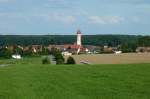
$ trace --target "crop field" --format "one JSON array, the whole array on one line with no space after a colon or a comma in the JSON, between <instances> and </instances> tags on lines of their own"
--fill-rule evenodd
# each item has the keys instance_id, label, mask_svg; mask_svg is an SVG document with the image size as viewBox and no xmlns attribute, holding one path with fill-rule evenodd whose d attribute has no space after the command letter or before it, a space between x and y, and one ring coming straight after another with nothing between
<instances>
[{"instance_id":1,"label":"crop field","mask_svg":"<svg viewBox=\"0 0 150 99\"><path fill-rule=\"evenodd\" d=\"M128 64L143 63L150 63L150 53L128 53L126 54L104 54L88 55L73 55L74 59L76 60L77 64L80 64L81 61L87 62L93 64Z\"/></svg>"},{"instance_id":2,"label":"crop field","mask_svg":"<svg viewBox=\"0 0 150 99\"><path fill-rule=\"evenodd\" d=\"M133 64L103 65L48 65L42 65L39 58L29 58L14 62L11 62L15 60L0 60L1 63L9 64L10 65L0 67L0 99L150 99L150 64Z\"/></svg>"}]
</instances>

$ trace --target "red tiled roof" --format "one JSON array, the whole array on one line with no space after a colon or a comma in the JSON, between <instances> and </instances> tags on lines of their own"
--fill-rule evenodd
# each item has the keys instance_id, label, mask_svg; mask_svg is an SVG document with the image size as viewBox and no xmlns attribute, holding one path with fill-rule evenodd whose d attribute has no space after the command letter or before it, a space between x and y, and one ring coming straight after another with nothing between
<instances>
[{"instance_id":1,"label":"red tiled roof","mask_svg":"<svg viewBox=\"0 0 150 99\"><path fill-rule=\"evenodd\" d=\"M76 49L80 48L80 45L77 45L76 43L72 45L71 46L72 49Z\"/></svg>"},{"instance_id":2,"label":"red tiled roof","mask_svg":"<svg viewBox=\"0 0 150 99\"><path fill-rule=\"evenodd\" d=\"M75 43L72 45L66 45L68 44L64 45L64 49L65 47L66 49L70 47L72 49L76 49L80 48L80 45L78 45Z\"/></svg>"},{"instance_id":3,"label":"red tiled roof","mask_svg":"<svg viewBox=\"0 0 150 99\"><path fill-rule=\"evenodd\" d=\"M64 47L66 49L70 47L70 45L65 44Z\"/></svg>"}]
</instances>

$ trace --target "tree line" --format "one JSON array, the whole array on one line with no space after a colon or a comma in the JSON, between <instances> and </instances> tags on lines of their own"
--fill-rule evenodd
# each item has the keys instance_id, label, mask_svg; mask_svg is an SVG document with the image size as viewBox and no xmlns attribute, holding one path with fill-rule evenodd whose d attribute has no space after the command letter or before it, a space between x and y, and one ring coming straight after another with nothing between
<instances>
[{"instance_id":1,"label":"tree line","mask_svg":"<svg viewBox=\"0 0 150 99\"><path fill-rule=\"evenodd\" d=\"M76 40L76 35L0 35L0 46L13 45L15 44L23 46L32 45L41 45L58 44L58 45L65 44L70 44L75 42ZM106 45L111 46L115 46L123 44L133 44L137 46L150 46L150 36L145 36L127 35L83 35L82 38L82 43L85 45L95 45L102 46Z\"/></svg>"},{"instance_id":2,"label":"tree line","mask_svg":"<svg viewBox=\"0 0 150 99\"><path fill-rule=\"evenodd\" d=\"M76 36L74 35L37 35L16 35L0 35L0 47L3 47L1 48L0 49L0 53L1 57L10 57L11 54L19 54L25 56L29 56L44 55L48 55L49 53L48 49L44 47L50 44L58 44L56 45L63 44L70 44L75 42L76 40ZM144 36L126 35L83 35L82 37L82 41L83 45L93 45L102 46L106 45L110 47L118 47L121 51L125 53L128 52L135 52L137 47L150 47L150 36ZM31 45L42 45L42 51L41 51L37 53L33 53L33 51L31 47ZM16 45L16 49L15 47L14 50L10 51L8 50L4 47L2 46L6 46L8 45ZM28 51L22 51L19 47L18 49L17 45L26 46L30 46ZM65 60L59 60L60 63Z\"/></svg>"}]
</instances>

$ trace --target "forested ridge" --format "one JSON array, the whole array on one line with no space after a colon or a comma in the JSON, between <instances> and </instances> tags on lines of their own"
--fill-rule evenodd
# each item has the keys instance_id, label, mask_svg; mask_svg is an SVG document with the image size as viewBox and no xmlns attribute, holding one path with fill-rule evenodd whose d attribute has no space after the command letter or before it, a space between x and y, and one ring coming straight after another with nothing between
<instances>
[{"instance_id":1,"label":"forested ridge","mask_svg":"<svg viewBox=\"0 0 150 99\"><path fill-rule=\"evenodd\" d=\"M0 35L0 46L11 45L15 44L24 46L29 45L41 45L58 44L56 45L65 44L71 44L75 42L76 40L76 35ZM139 46L150 46L150 36L144 36L128 35L83 35L82 38L82 43L86 45L95 45L104 46L102 45L116 46L122 44L133 44Z\"/></svg>"}]
</instances>

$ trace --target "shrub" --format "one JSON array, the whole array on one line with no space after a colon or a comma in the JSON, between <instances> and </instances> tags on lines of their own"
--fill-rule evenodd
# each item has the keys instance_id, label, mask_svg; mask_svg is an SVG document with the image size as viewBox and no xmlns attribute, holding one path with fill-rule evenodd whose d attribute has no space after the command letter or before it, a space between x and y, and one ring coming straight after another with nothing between
<instances>
[{"instance_id":1,"label":"shrub","mask_svg":"<svg viewBox=\"0 0 150 99\"><path fill-rule=\"evenodd\" d=\"M55 58L57 64L64 64L64 60L65 60L61 53L61 51L55 48L54 47L51 51L51 53Z\"/></svg>"},{"instance_id":2,"label":"shrub","mask_svg":"<svg viewBox=\"0 0 150 99\"><path fill-rule=\"evenodd\" d=\"M67 64L76 64L76 63L73 57L69 56L71 57L68 57L67 62Z\"/></svg>"},{"instance_id":3,"label":"shrub","mask_svg":"<svg viewBox=\"0 0 150 99\"><path fill-rule=\"evenodd\" d=\"M11 51L6 48L1 48L0 51L0 58L7 58L5 59L9 58L7 59L11 58L11 53L12 55Z\"/></svg>"},{"instance_id":4,"label":"shrub","mask_svg":"<svg viewBox=\"0 0 150 99\"><path fill-rule=\"evenodd\" d=\"M47 57L43 57L42 62L42 64L51 64L50 59L50 57L46 56Z\"/></svg>"},{"instance_id":5,"label":"shrub","mask_svg":"<svg viewBox=\"0 0 150 99\"><path fill-rule=\"evenodd\" d=\"M64 64L64 63L63 59L57 59L56 63L59 64Z\"/></svg>"}]
</instances>

